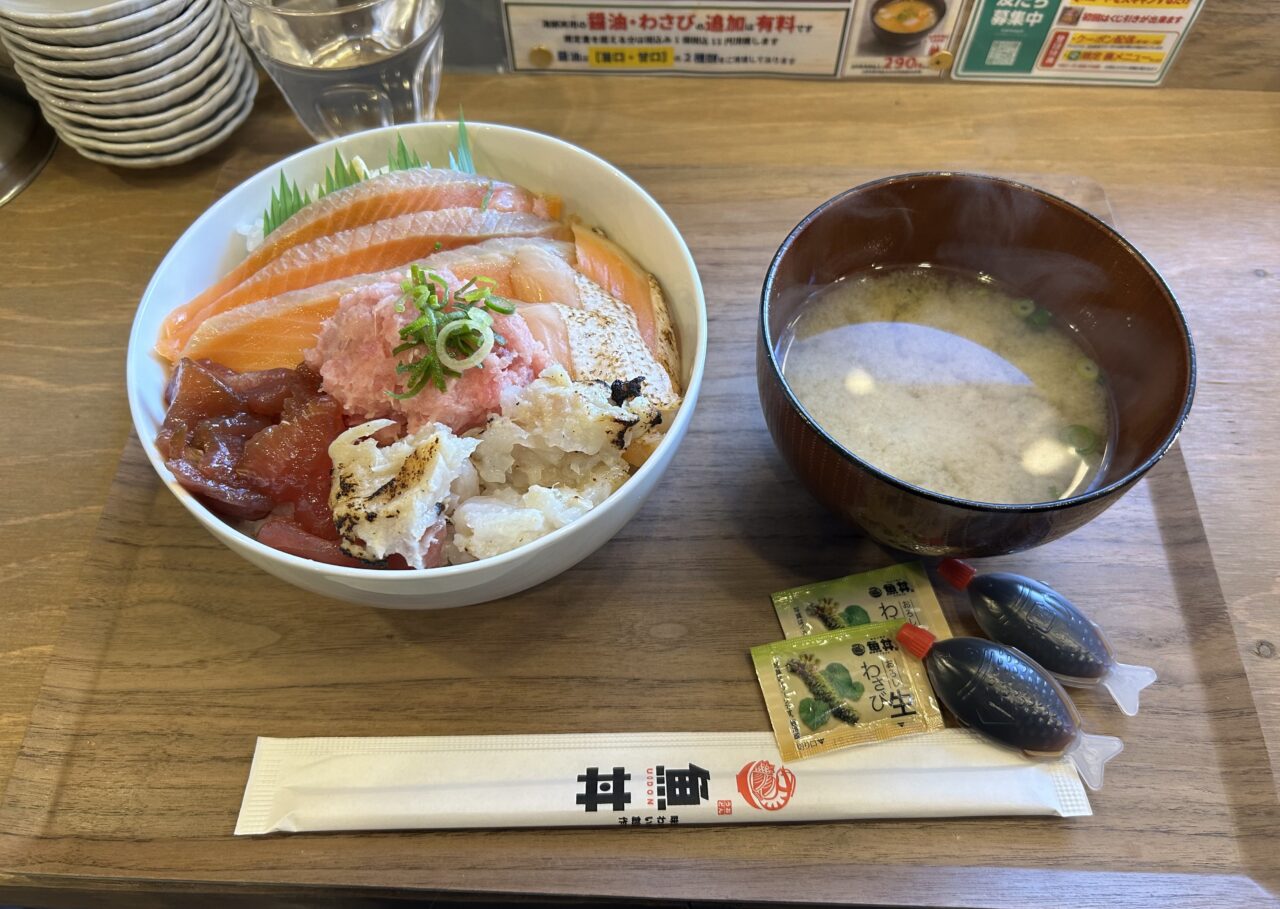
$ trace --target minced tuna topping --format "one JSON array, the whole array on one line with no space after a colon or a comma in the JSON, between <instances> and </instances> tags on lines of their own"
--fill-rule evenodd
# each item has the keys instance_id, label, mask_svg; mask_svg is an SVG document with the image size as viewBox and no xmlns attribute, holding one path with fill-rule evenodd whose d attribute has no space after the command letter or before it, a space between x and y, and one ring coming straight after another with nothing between
<instances>
[{"instance_id":1,"label":"minced tuna topping","mask_svg":"<svg viewBox=\"0 0 1280 909\"><path fill-rule=\"evenodd\" d=\"M362 287L341 298L336 313L321 326L316 346L306 352L306 362L321 376L323 389L342 402L348 416L365 420L387 418L404 423L410 432L437 422L459 433L483 425L489 415L500 410L503 392L528 386L550 363L545 349L532 335L520 315L493 315L493 329L506 343L496 346L479 368L469 369L448 384L447 392L430 386L410 398L396 399L388 391L404 391L404 378L395 367L409 358L391 353L401 343L400 330L418 315L412 307L396 307L403 294L400 284L383 282Z\"/></svg>"}]
</instances>

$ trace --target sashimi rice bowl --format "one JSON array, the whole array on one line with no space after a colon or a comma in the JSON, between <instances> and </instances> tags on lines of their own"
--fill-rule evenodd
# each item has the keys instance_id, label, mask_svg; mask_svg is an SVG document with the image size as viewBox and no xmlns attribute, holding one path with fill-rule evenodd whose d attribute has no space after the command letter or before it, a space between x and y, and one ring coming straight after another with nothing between
<instances>
[{"instance_id":1,"label":"sashimi rice bowl","mask_svg":"<svg viewBox=\"0 0 1280 909\"><path fill-rule=\"evenodd\" d=\"M706 342L705 304L694 263L672 222L642 189L606 162L559 140L516 128L458 122L390 127L332 141L293 156L246 181L210 208L176 243L146 289L132 330L127 369L131 411L152 464L185 506L218 538L259 567L308 590L352 601L407 608L455 606L492 599L535 585L577 562L615 534L654 488L684 434L699 389Z\"/></svg>"}]
</instances>

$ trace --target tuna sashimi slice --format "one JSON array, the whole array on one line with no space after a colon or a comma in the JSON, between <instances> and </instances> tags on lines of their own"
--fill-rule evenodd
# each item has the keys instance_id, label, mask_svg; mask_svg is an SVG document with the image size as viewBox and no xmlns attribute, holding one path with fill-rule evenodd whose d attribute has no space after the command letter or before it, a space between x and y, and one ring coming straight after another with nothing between
<instances>
[{"instance_id":1,"label":"tuna sashimi slice","mask_svg":"<svg viewBox=\"0 0 1280 909\"><path fill-rule=\"evenodd\" d=\"M347 567L370 567L366 563L351 557L341 550L336 540L320 537L308 532L284 517L272 516L262 524L257 535L258 541L273 548L290 554L320 562Z\"/></svg>"},{"instance_id":2,"label":"tuna sashimi slice","mask_svg":"<svg viewBox=\"0 0 1280 909\"><path fill-rule=\"evenodd\" d=\"M559 223L526 213L510 213L464 208L407 214L318 238L288 250L227 293L195 310L188 304L176 310L165 320L157 351L174 360L201 323L214 315L297 289L309 287L341 277L379 271L414 261L442 249L450 249L497 237L542 237L567 240L569 230Z\"/></svg>"},{"instance_id":3,"label":"tuna sashimi slice","mask_svg":"<svg viewBox=\"0 0 1280 909\"><path fill-rule=\"evenodd\" d=\"M401 268L384 272L345 277L242 306L211 317L199 324L180 354L184 357L213 360L238 371L292 368L303 360L304 351L314 346L322 323L335 313L341 296L361 287L388 282L397 286L406 276ZM516 261L531 249L541 256L565 263L574 256L571 243L534 238L500 238L433 254L418 262L424 268L445 270L462 281L485 276L495 281L495 293L513 296L512 274Z\"/></svg>"},{"instance_id":4,"label":"tuna sashimi slice","mask_svg":"<svg viewBox=\"0 0 1280 909\"><path fill-rule=\"evenodd\" d=\"M576 249L576 268L584 275L603 288L607 294L626 304L634 311L641 336L658 362L662 364L673 382L677 382L679 377L676 341L663 295L657 280L640 266L625 250L602 235L576 223L572 228Z\"/></svg>"},{"instance_id":5,"label":"tuna sashimi slice","mask_svg":"<svg viewBox=\"0 0 1280 909\"><path fill-rule=\"evenodd\" d=\"M425 167L382 174L333 192L304 207L264 238L263 243L230 272L192 301L193 310L198 310L229 291L287 250L320 237L409 213L454 208L481 208L501 212L528 212L554 221L560 214L559 199L543 197L515 185L472 174Z\"/></svg>"}]
</instances>

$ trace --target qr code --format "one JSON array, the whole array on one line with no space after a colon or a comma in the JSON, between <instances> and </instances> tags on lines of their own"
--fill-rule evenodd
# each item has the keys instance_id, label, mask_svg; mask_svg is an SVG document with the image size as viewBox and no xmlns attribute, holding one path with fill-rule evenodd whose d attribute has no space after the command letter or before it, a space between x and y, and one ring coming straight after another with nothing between
<instances>
[{"instance_id":1,"label":"qr code","mask_svg":"<svg viewBox=\"0 0 1280 909\"><path fill-rule=\"evenodd\" d=\"M985 62L989 66L1012 66L1015 62L1022 43L1018 41L992 41Z\"/></svg>"}]
</instances>

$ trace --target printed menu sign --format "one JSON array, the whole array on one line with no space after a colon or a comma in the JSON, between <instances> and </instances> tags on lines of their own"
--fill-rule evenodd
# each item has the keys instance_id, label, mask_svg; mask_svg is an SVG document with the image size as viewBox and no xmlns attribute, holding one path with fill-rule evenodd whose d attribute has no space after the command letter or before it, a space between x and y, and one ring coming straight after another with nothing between
<instances>
[{"instance_id":1,"label":"printed menu sign","mask_svg":"<svg viewBox=\"0 0 1280 909\"><path fill-rule=\"evenodd\" d=\"M504 0L503 6L511 68L515 71L690 73L718 75L759 74L833 77L839 74L850 10L850 2L700 3L601 3L578 0L551 4L518 0Z\"/></svg>"},{"instance_id":2,"label":"printed menu sign","mask_svg":"<svg viewBox=\"0 0 1280 909\"><path fill-rule=\"evenodd\" d=\"M956 32L961 2L944 3L939 0L859 0L853 7L844 71L846 76L876 76L937 77L949 67L951 57L947 49Z\"/></svg>"},{"instance_id":3,"label":"printed menu sign","mask_svg":"<svg viewBox=\"0 0 1280 909\"><path fill-rule=\"evenodd\" d=\"M1043 81L1112 84L1158 84L1163 78L1204 0L977 0L959 54L955 78L976 80Z\"/></svg>"}]
</instances>

